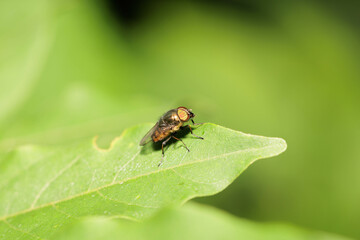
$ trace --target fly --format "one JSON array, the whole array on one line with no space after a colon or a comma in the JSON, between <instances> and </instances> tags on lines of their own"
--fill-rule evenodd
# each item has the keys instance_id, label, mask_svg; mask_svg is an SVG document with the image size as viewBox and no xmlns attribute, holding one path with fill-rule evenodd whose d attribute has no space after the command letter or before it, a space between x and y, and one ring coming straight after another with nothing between
<instances>
[{"instance_id":1,"label":"fly","mask_svg":"<svg viewBox=\"0 0 360 240\"><path fill-rule=\"evenodd\" d=\"M172 138L182 142L186 149L190 152L190 151L186 145L181 139L174 136L173 134L177 132L181 129L188 127L192 135L200 139L205 139L201 137L194 134L190 125L183 125L190 120L195 125L199 125L194 123L193 119L195 115L192 110L185 107L178 107L178 108L170 110L161 116L159 120L149 131L142 139L140 142L140 147L152 141L155 142L162 142L162 159L158 166L162 164L164 157L164 147L168 141Z\"/></svg>"}]
</instances>

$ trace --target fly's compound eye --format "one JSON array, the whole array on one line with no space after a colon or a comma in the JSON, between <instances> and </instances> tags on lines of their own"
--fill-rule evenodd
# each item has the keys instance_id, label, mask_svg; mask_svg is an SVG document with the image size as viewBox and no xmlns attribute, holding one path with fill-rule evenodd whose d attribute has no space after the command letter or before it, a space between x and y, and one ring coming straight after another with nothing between
<instances>
[{"instance_id":1,"label":"fly's compound eye","mask_svg":"<svg viewBox=\"0 0 360 240\"><path fill-rule=\"evenodd\" d=\"M177 112L180 119L180 120L184 122L189 120L189 116L190 117L187 111L182 108L179 108Z\"/></svg>"}]
</instances>

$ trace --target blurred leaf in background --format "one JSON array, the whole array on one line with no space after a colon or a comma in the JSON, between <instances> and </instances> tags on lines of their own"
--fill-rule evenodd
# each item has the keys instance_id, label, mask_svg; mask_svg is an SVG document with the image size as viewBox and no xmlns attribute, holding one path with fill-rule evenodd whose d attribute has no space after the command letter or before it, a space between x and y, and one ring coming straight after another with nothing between
<instances>
[{"instance_id":1,"label":"blurred leaf in background","mask_svg":"<svg viewBox=\"0 0 360 240\"><path fill-rule=\"evenodd\" d=\"M0 154L22 144L60 144L75 141L98 134L104 147L127 126L143 122L156 121L158 116L170 108L184 105L194 108L199 122L213 122L246 132L286 138L289 146L287 153L273 160L255 164L222 194L199 201L217 206L237 215L258 221L285 221L311 228L333 232L360 238L358 224L360 220L360 160L360 121L360 82L359 31L351 15L359 5L356 1L331 2L325 1L178 1L165 3L158 1L106 1L55 1L35 0L25 1L14 0L0 2Z\"/></svg>"},{"instance_id":2,"label":"blurred leaf in background","mask_svg":"<svg viewBox=\"0 0 360 240\"><path fill-rule=\"evenodd\" d=\"M291 239L295 240L299 239L324 239L333 240L348 239L343 237L325 233L300 229L289 224L278 223L268 224L261 224L238 218L215 209L197 204L191 203L180 209L168 209L161 212L153 218L141 224L118 219L94 218L88 218L67 227L64 231L54 238L58 240L83 239L93 240L120 239L128 240L134 239L210 239L240 239L287 240Z\"/></svg>"},{"instance_id":3,"label":"blurred leaf in background","mask_svg":"<svg viewBox=\"0 0 360 240\"><path fill-rule=\"evenodd\" d=\"M0 126L4 126L7 117L16 111L25 101L30 94L38 78L47 56L50 50L50 45L53 33L52 28L52 13L49 5L47 1L39 0L35 0L24 3L19 1L1 1L0 4L0 65L0 77L1 81L0 90Z\"/></svg>"},{"instance_id":4,"label":"blurred leaf in background","mask_svg":"<svg viewBox=\"0 0 360 240\"><path fill-rule=\"evenodd\" d=\"M46 63L33 70L42 73L28 81L35 81L33 89L20 83L14 83L14 92L23 98L22 104L17 104L18 109L7 116L1 125L0 139L0 149L4 149L25 143L58 143L90 136L101 133L110 133L112 137L119 135L126 126L153 119L150 114L161 112L164 107L154 100L146 96L134 93L129 95L129 86L132 81L129 72L131 59L120 38L114 39L114 34L110 32L105 20L101 20L101 14L96 11L98 6L93 2L87 4L75 1L74 2L52 3L52 8L40 10L53 18L44 20L48 24L52 23L48 34L55 32L55 38L49 40L52 47L43 58L46 58ZM4 64L4 69L15 74L21 73L24 67L21 62L16 62L11 69ZM11 91L3 91L12 97L7 97L5 103L9 105L15 105L18 100ZM9 55L15 55L12 49L17 49L22 42L9 42ZM13 80L6 75L1 82L5 89ZM29 31L27 24L28 20L20 18L24 21L18 32ZM35 2L35 6L48 6L49 2ZM29 63L38 62L32 55ZM27 95L20 93L23 89L27 90ZM33 14L37 16L38 11L36 7ZM16 81L25 81L19 76ZM38 38L39 32L32 33ZM3 6L7 9L12 6ZM39 25L34 23L31 27ZM25 43L30 42L24 38Z\"/></svg>"}]
</instances>

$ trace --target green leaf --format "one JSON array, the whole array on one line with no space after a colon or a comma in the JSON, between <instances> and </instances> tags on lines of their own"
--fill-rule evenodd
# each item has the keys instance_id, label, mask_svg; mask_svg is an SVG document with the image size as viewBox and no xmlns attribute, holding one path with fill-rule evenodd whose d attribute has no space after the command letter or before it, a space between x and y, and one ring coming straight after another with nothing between
<instances>
[{"instance_id":1,"label":"green leaf","mask_svg":"<svg viewBox=\"0 0 360 240\"><path fill-rule=\"evenodd\" d=\"M163 211L151 219L142 223L138 223L122 220L99 217L88 218L68 227L55 238L57 240L88 239L86 240L127 239L141 239L145 240L160 239L170 239L174 240L191 239L205 239L209 240L216 239L248 239L279 240L316 239L339 240L348 238L327 233L306 230L289 224L277 223L258 223L243 219L237 218L226 213L204 205L190 203L179 209L168 209Z\"/></svg>"},{"instance_id":2,"label":"green leaf","mask_svg":"<svg viewBox=\"0 0 360 240\"><path fill-rule=\"evenodd\" d=\"M54 147L25 146L7 154L0 160L0 226L0 238L11 239L47 238L63 225L79 217L95 215L113 216L137 220L148 218L160 209L169 205L178 205L194 197L215 194L227 187L238 175L257 159L278 155L286 149L286 142L279 138L271 138L246 134L212 124L204 124L193 131L196 135L204 136L204 141L187 134L184 140L191 152L187 152L180 142L173 142L166 151L164 162L161 167L157 167L161 157L161 150L150 144L144 147L139 147L139 142L152 125L146 124L131 128L125 131L122 136L114 140L110 148L106 150L98 148L95 142L87 141L68 146Z\"/></svg>"}]
</instances>

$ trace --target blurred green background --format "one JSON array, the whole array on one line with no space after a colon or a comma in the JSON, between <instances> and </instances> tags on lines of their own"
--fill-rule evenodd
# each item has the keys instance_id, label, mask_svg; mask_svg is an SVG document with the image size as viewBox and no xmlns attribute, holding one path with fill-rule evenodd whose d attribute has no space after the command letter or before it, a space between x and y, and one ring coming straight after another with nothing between
<instances>
[{"instance_id":1,"label":"blurred green background","mask_svg":"<svg viewBox=\"0 0 360 240\"><path fill-rule=\"evenodd\" d=\"M99 135L101 145L105 146L127 127L144 122L155 122L163 112L180 105L192 108L198 122L212 122L241 131L260 135L281 137L287 140L288 150L279 157L257 162L246 171L228 188L218 195L197 200L217 207L239 216L258 221L287 222L314 229L322 230L360 238L360 107L360 66L359 15L360 5L358 1L263 1L259 0L193 1L85 1L9 0L0 2L0 154L23 144L61 144Z\"/></svg>"}]
</instances>

